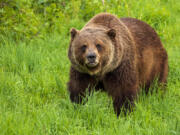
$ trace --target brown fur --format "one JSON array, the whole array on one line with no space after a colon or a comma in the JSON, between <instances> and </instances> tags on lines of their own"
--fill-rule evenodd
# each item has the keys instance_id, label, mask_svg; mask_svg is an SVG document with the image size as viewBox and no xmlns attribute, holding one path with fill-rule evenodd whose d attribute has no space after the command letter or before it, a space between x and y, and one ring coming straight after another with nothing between
<instances>
[{"instance_id":1,"label":"brown fur","mask_svg":"<svg viewBox=\"0 0 180 135\"><path fill-rule=\"evenodd\" d=\"M71 62L70 80L68 83L68 89L70 93L70 97L71 101L75 102L80 103L87 87L91 91L93 87L100 88L106 91L113 99L113 103L115 112L119 115L121 108L124 105L127 109L132 104L138 93L140 87L145 86L147 91L154 79L157 77L160 83L165 84L167 80L168 68L168 59L167 54L158 36L154 30L147 24L139 20L131 18L123 18L119 19L115 16L110 14L105 13L101 13L92 18L83 28L82 30L78 31L75 29L71 29L71 40L68 55ZM91 52L96 55L96 59L97 66L89 67L87 57ZM96 46L100 44L100 49ZM82 46L85 45L84 49Z\"/></svg>"}]
</instances>

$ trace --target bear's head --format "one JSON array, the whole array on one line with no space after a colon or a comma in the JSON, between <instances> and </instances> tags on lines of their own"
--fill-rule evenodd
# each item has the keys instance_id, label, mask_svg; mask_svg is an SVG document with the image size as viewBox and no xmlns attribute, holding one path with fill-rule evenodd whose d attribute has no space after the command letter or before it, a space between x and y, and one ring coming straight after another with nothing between
<instances>
[{"instance_id":1,"label":"bear's head","mask_svg":"<svg viewBox=\"0 0 180 135\"><path fill-rule=\"evenodd\" d=\"M109 66L110 65L111 65L113 60L115 49L113 42L115 42L116 32L114 29L109 29L109 30L101 28L97 28L87 27L86 28L79 31L73 28L71 30L71 41L69 49L68 55L73 67L80 72L87 73L91 75L97 75L102 74L108 70Z\"/></svg>"}]
</instances>

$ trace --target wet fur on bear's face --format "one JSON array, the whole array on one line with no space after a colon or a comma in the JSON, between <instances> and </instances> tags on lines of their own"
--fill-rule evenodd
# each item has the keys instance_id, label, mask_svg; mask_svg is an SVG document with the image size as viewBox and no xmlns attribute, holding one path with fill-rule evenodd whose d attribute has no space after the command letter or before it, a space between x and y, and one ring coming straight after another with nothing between
<instances>
[{"instance_id":1,"label":"wet fur on bear's face","mask_svg":"<svg viewBox=\"0 0 180 135\"><path fill-rule=\"evenodd\" d=\"M109 64L112 62L113 54L114 56L114 51L113 38L115 38L116 33L113 29L108 30L100 28L93 28L89 27L91 28L87 28L80 31L73 29L71 31L71 40L70 51L72 52L71 56L69 56L70 59L72 64L78 71L90 74L91 75L96 75L101 74L104 69Z\"/></svg>"}]
</instances>

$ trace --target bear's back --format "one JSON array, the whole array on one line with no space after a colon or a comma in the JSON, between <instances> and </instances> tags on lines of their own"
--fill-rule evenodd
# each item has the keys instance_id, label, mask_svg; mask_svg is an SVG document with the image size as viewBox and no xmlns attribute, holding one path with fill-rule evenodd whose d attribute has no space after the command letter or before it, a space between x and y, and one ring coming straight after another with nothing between
<instances>
[{"instance_id":1,"label":"bear's back","mask_svg":"<svg viewBox=\"0 0 180 135\"><path fill-rule=\"evenodd\" d=\"M144 22L134 18L120 18L121 21L127 26L130 31L135 42L137 47L140 49L143 49L144 47L151 46L155 48L157 47L158 48L162 48L162 44L160 40L160 39L155 31L151 26Z\"/></svg>"},{"instance_id":2,"label":"bear's back","mask_svg":"<svg viewBox=\"0 0 180 135\"><path fill-rule=\"evenodd\" d=\"M163 65L167 67L167 54L162 44L158 35L152 27L144 22L137 19L131 18L120 18L121 22L122 22L126 25L130 32L134 41L136 48L137 57L138 63L137 62L138 67L139 77L140 83L144 85L144 84L148 85L148 83L152 82L155 76L159 75L160 72ZM160 73L160 78L166 78L167 74L167 69L162 76Z\"/></svg>"}]
</instances>

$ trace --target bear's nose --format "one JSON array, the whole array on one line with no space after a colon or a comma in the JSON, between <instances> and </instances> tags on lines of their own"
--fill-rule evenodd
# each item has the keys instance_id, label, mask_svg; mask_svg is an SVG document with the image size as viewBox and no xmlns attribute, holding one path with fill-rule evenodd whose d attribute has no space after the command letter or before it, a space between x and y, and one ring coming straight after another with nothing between
<instances>
[{"instance_id":1,"label":"bear's nose","mask_svg":"<svg viewBox=\"0 0 180 135\"><path fill-rule=\"evenodd\" d=\"M89 53L87 56L88 61L91 63L91 62L95 62L96 56L96 54L94 53Z\"/></svg>"}]
</instances>

